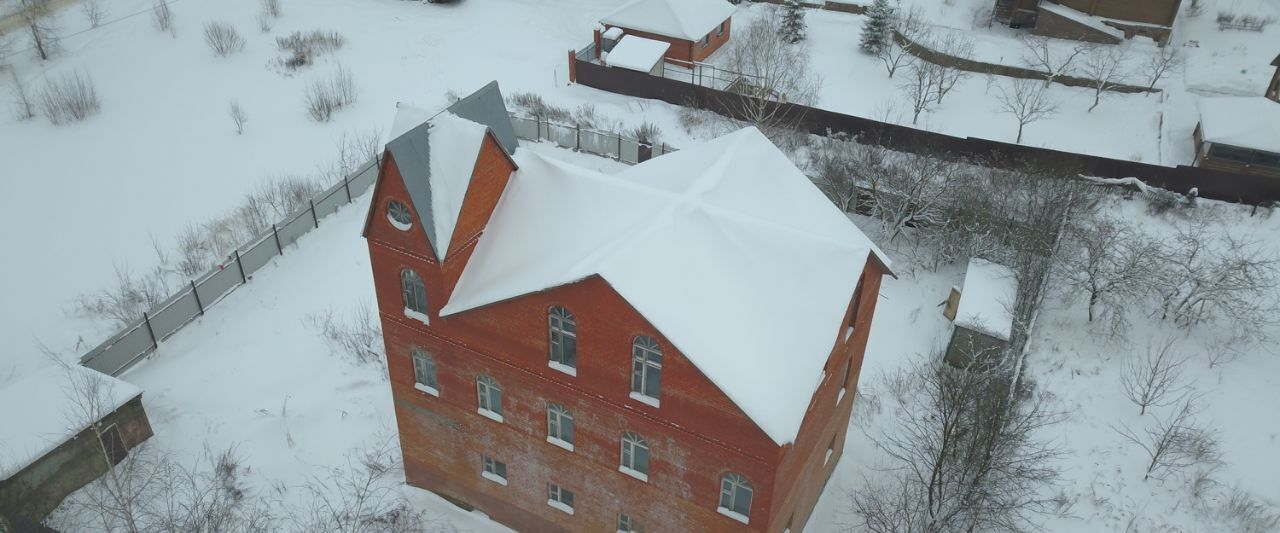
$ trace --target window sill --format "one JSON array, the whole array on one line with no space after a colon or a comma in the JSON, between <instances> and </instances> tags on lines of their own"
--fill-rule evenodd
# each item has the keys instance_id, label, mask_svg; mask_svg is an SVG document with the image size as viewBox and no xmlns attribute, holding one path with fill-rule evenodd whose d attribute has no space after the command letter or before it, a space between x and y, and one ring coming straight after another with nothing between
<instances>
[{"instance_id":1,"label":"window sill","mask_svg":"<svg viewBox=\"0 0 1280 533\"><path fill-rule=\"evenodd\" d=\"M508 483L506 479L493 473L487 472L481 472L482 477L503 486L507 486Z\"/></svg>"},{"instance_id":2,"label":"window sill","mask_svg":"<svg viewBox=\"0 0 1280 533\"><path fill-rule=\"evenodd\" d=\"M392 217L388 214L387 218L391 225L397 229L401 231L407 231L412 228L412 223L402 223L397 221Z\"/></svg>"},{"instance_id":3,"label":"window sill","mask_svg":"<svg viewBox=\"0 0 1280 533\"><path fill-rule=\"evenodd\" d=\"M844 342L848 342L849 340L852 336L854 332L854 328L853 326L848 326L844 335Z\"/></svg>"},{"instance_id":4,"label":"window sill","mask_svg":"<svg viewBox=\"0 0 1280 533\"><path fill-rule=\"evenodd\" d=\"M572 515L574 514L574 509L566 504L553 500L548 500L547 503L550 507L557 509L567 514Z\"/></svg>"},{"instance_id":5,"label":"window sill","mask_svg":"<svg viewBox=\"0 0 1280 533\"><path fill-rule=\"evenodd\" d=\"M660 404L660 400L637 392L631 392L629 396L630 398L655 408L659 408Z\"/></svg>"},{"instance_id":6,"label":"window sill","mask_svg":"<svg viewBox=\"0 0 1280 533\"><path fill-rule=\"evenodd\" d=\"M829 448L826 452L824 459L824 467L830 465L830 462L833 455L833 450Z\"/></svg>"},{"instance_id":7,"label":"window sill","mask_svg":"<svg viewBox=\"0 0 1280 533\"><path fill-rule=\"evenodd\" d=\"M573 452L575 448L573 444L562 440L557 438L548 436L546 441L551 444L564 449L568 451Z\"/></svg>"},{"instance_id":8,"label":"window sill","mask_svg":"<svg viewBox=\"0 0 1280 533\"><path fill-rule=\"evenodd\" d=\"M648 482L648 475L627 467L619 465L619 471L629 476L637 479L644 482Z\"/></svg>"},{"instance_id":9,"label":"window sill","mask_svg":"<svg viewBox=\"0 0 1280 533\"><path fill-rule=\"evenodd\" d=\"M414 386L415 389L435 397L439 397L440 395L438 389L429 386L421 383L415 383Z\"/></svg>"},{"instance_id":10,"label":"window sill","mask_svg":"<svg viewBox=\"0 0 1280 533\"><path fill-rule=\"evenodd\" d=\"M425 314L414 311L406 307L404 310L404 315L409 318L415 320L424 324L425 325L429 325L429 317Z\"/></svg>"},{"instance_id":11,"label":"window sill","mask_svg":"<svg viewBox=\"0 0 1280 533\"><path fill-rule=\"evenodd\" d=\"M721 507L717 507L717 511L718 513L742 523L743 524L749 524L749 518L734 511Z\"/></svg>"},{"instance_id":12,"label":"window sill","mask_svg":"<svg viewBox=\"0 0 1280 533\"><path fill-rule=\"evenodd\" d=\"M566 374L572 376L576 377L577 375L576 368L571 366L565 365L561 363L554 361L549 361L548 366L550 368Z\"/></svg>"},{"instance_id":13,"label":"window sill","mask_svg":"<svg viewBox=\"0 0 1280 533\"><path fill-rule=\"evenodd\" d=\"M504 419L502 415L498 413L482 408L477 409L477 413L485 417L495 421L499 423L503 423Z\"/></svg>"}]
</instances>

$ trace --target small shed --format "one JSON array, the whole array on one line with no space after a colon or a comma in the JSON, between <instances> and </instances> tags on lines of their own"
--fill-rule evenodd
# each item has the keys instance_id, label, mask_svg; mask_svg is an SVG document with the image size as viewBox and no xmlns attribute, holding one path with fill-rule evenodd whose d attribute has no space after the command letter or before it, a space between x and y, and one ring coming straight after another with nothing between
<instances>
[{"instance_id":1,"label":"small shed","mask_svg":"<svg viewBox=\"0 0 1280 533\"><path fill-rule=\"evenodd\" d=\"M670 48L670 43L629 35L623 36L604 58L604 62L607 66L644 72L659 76L663 74L665 52Z\"/></svg>"},{"instance_id":2,"label":"small shed","mask_svg":"<svg viewBox=\"0 0 1280 533\"><path fill-rule=\"evenodd\" d=\"M725 0L632 0L599 20L605 28L605 35L616 28L629 35L670 43L664 57L673 60L687 62L699 62L705 59L729 41L731 30L731 17L736 8Z\"/></svg>"},{"instance_id":3,"label":"small shed","mask_svg":"<svg viewBox=\"0 0 1280 533\"><path fill-rule=\"evenodd\" d=\"M1261 97L1216 97L1201 99L1199 103L1200 121L1194 133L1196 148L1195 166L1217 169L1246 174L1280 177L1280 103Z\"/></svg>"},{"instance_id":4,"label":"small shed","mask_svg":"<svg viewBox=\"0 0 1280 533\"><path fill-rule=\"evenodd\" d=\"M1016 273L1009 267L978 258L972 258L968 264L962 289L952 295L948 303L955 305L946 311L947 317L953 317L954 328L945 356L946 362L958 368L966 368L976 363L998 363L1010 339L1014 319L1013 310L1016 302L1018 283Z\"/></svg>"},{"instance_id":5,"label":"small shed","mask_svg":"<svg viewBox=\"0 0 1280 533\"><path fill-rule=\"evenodd\" d=\"M153 435L141 401L142 391L136 386L87 368L72 365L45 368L0 386L0 471L0 508L12 523L39 523L71 493L98 478L127 457L130 450Z\"/></svg>"}]
</instances>

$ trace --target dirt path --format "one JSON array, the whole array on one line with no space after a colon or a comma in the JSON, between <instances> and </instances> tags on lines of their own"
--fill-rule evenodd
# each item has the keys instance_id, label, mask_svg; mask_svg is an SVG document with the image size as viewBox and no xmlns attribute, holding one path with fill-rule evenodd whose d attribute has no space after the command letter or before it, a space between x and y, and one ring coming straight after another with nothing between
<instances>
[{"instance_id":1,"label":"dirt path","mask_svg":"<svg viewBox=\"0 0 1280 533\"><path fill-rule=\"evenodd\" d=\"M23 27L24 23L15 6L12 12L0 16L0 37ZM52 11L57 11L77 2L77 0L50 0L50 7Z\"/></svg>"}]
</instances>

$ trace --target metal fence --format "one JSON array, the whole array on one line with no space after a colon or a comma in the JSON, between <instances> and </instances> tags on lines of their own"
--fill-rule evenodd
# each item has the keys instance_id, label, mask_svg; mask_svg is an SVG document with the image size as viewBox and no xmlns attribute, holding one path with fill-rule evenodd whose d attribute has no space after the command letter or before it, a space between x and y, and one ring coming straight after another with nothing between
<instances>
[{"instance_id":1,"label":"metal fence","mask_svg":"<svg viewBox=\"0 0 1280 533\"><path fill-rule=\"evenodd\" d=\"M278 223L239 248L225 261L191 282L178 292L146 312L142 317L85 354L79 359L82 365L116 377L157 348L160 342L171 336L250 279L251 275L269 263L272 258L282 255L288 246L313 229L318 228L320 220L352 201L376 182L381 160L375 158L339 182L313 197L306 208Z\"/></svg>"},{"instance_id":2,"label":"metal fence","mask_svg":"<svg viewBox=\"0 0 1280 533\"><path fill-rule=\"evenodd\" d=\"M580 126L561 124L535 118L528 118L513 116L512 121L517 137L528 140L540 141L544 140L552 142L561 147L611 158L627 164L636 164L658 156L677 151L665 143L648 144L618 132L606 132L581 128Z\"/></svg>"}]
</instances>

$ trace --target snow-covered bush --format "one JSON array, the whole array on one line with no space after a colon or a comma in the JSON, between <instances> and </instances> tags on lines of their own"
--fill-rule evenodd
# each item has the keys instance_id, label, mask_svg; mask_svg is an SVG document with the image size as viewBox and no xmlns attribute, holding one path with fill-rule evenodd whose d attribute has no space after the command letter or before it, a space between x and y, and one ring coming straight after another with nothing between
<instances>
[{"instance_id":1,"label":"snow-covered bush","mask_svg":"<svg viewBox=\"0 0 1280 533\"><path fill-rule=\"evenodd\" d=\"M539 94L527 92L514 92L509 98L509 104L531 118L555 122L568 123L572 117L571 111L566 108L545 102Z\"/></svg>"},{"instance_id":2,"label":"snow-covered bush","mask_svg":"<svg viewBox=\"0 0 1280 533\"><path fill-rule=\"evenodd\" d=\"M279 18L282 14L282 10L280 0L261 0L262 14L269 16L271 18Z\"/></svg>"},{"instance_id":3,"label":"snow-covered bush","mask_svg":"<svg viewBox=\"0 0 1280 533\"><path fill-rule=\"evenodd\" d=\"M247 114L236 100L232 100L229 104L228 113L229 117L232 119L235 126L237 135L242 134L244 130L244 125L248 120Z\"/></svg>"},{"instance_id":4,"label":"snow-covered bush","mask_svg":"<svg viewBox=\"0 0 1280 533\"><path fill-rule=\"evenodd\" d=\"M864 52L875 55L880 53L884 47L892 41L893 37L892 33L894 25L895 9L887 0L876 0L865 12L867 18L863 25L860 46Z\"/></svg>"},{"instance_id":5,"label":"snow-covered bush","mask_svg":"<svg viewBox=\"0 0 1280 533\"><path fill-rule=\"evenodd\" d=\"M315 59L325 54L331 53L343 47L346 39L336 31L313 30L309 32L296 32L284 37L277 37L276 42L279 49L289 53L289 56L280 61L287 68L291 70L312 64Z\"/></svg>"},{"instance_id":6,"label":"snow-covered bush","mask_svg":"<svg viewBox=\"0 0 1280 533\"><path fill-rule=\"evenodd\" d=\"M339 67L329 78L315 79L307 87L304 96L305 106L310 117L319 122L328 122L336 112L355 103L357 95L357 91L353 75L343 67Z\"/></svg>"},{"instance_id":7,"label":"snow-covered bush","mask_svg":"<svg viewBox=\"0 0 1280 533\"><path fill-rule=\"evenodd\" d=\"M376 364L381 365L384 361L383 335L376 313L366 303L361 303L346 316L339 316L332 310L306 316L306 322L320 334L332 352L339 356L348 358L359 364Z\"/></svg>"},{"instance_id":8,"label":"snow-covered bush","mask_svg":"<svg viewBox=\"0 0 1280 533\"><path fill-rule=\"evenodd\" d=\"M157 0L152 9L152 20L153 24L158 30L170 33L172 37L176 37L176 28L174 25L174 17L168 5L167 0Z\"/></svg>"},{"instance_id":9,"label":"snow-covered bush","mask_svg":"<svg viewBox=\"0 0 1280 533\"><path fill-rule=\"evenodd\" d=\"M645 121L638 126L633 128L626 133L642 144L653 146L661 143L662 130L655 124Z\"/></svg>"},{"instance_id":10,"label":"snow-covered bush","mask_svg":"<svg viewBox=\"0 0 1280 533\"><path fill-rule=\"evenodd\" d=\"M806 26L804 18L804 9L799 0L785 0L782 10L783 10L780 33L785 40L790 43L797 43L805 39L806 35Z\"/></svg>"},{"instance_id":11,"label":"snow-covered bush","mask_svg":"<svg viewBox=\"0 0 1280 533\"><path fill-rule=\"evenodd\" d=\"M224 57L242 50L245 45L245 41L238 31L228 23L220 22L207 22L204 27L204 39L217 56Z\"/></svg>"},{"instance_id":12,"label":"snow-covered bush","mask_svg":"<svg viewBox=\"0 0 1280 533\"><path fill-rule=\"evenodd\" d=\"M77 71L68 75L48 81L39 95L40 112L54 124L60 124L81 121L99 112L101 107L101 103L91 78Z\"/></svg>"}]
</instances>

